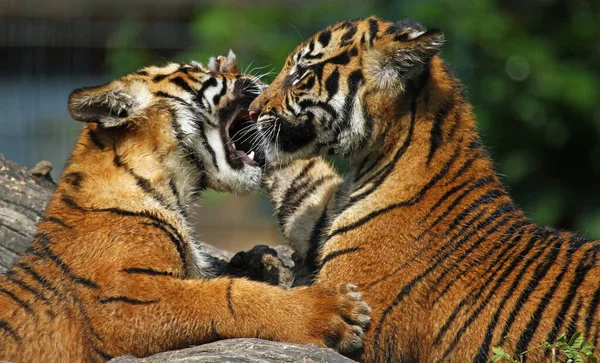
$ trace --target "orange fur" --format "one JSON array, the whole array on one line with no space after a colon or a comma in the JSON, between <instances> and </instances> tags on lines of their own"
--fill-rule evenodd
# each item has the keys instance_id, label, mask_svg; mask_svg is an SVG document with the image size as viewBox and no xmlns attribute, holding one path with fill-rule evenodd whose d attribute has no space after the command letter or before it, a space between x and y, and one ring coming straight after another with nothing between
<instances>
[{"instance_id":1,"label":"orange fur","mask_svg":"<svg viewBox=\"0 0 600 363\"><path fill-rule=\"evenodd\" d=\"M141 357L162 351L204 343L223 338L253 337L334 347L343 351L351 351L361 346L362 326L368 322L368 308L351 284L333 288L312 287L287 290L252 281L225 277L211 278L211 271L191 233L187 218L194 194L216 180L209 172L210 156L200 143L184 144L193 134L178 133L174 125L189 127L180 117L199 111L191 101L207 82L229 82L228 90L213 107L218 111L239 102L234 94L236 82L249 76L239 75L231 56L214 60L212 68L207 69L197 64L150 67L104 86L76 91L70 99L70 111L75 118L87 121L36 234L32 247L0 280L0 359L21 362L60 362L103 361L119 355L130 354ZM208 125L196 125L198 131L212 132ZM220 173L226 164L218 159ZM207 121L226 122L209 116Z\"/></svg>"},{"instance_id":2,"label":"orange fur","mask_svg":"<svg viewBox=\"0 0 600 363\"><path fill-rule=\"evenodd\" d=\"M487 362L493 345L523 351L556 338L565 331L569 336L578 330L593 344L599 343L600 263L600 242L532 224L511 200L495 174L491 160L479 142L474 116L459 83L436 54L444 37L439 30L425 30L414 22L393 23L371 18L335 24L295 48L275 82L250 105L260 125L269 122L282 130L302 130L315 133L311 140L282 132L277 136L288 144L272 140L268 148L273 166L266 182L285 236L302 245L307 265L314 265L315 285L356 281L373 311L373 322L365 336L364 362L398 361L407 362ZM350 171L341 179L325 160L313 156L329 150L350 160ZM535 362L549 359L544 349L528 353L525 358Z\"/></svg>"}]
</instances>

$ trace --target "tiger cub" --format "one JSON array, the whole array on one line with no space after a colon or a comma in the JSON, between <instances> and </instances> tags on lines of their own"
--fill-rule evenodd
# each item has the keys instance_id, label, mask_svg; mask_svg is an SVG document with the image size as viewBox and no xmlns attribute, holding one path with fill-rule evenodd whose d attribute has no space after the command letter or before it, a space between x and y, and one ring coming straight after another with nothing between
<instances>
[{"instance_id":1,"label":"tiger cub","mask_svg":"<svg viewBox=\"0 0 600 363\"><path fill-rule=\"evenodd\" d=\"M222 277L210 279L211 269L199 245L194 241L188 220L195 197L206 188L240 193L259 188L261 181L261 170L250 151L230 143L232 134L244 120L249 104L264 87L255 77L239 74L232 54L211 60L208 68L196 63L149 67L102 86L75 90L69 98L69 111L73 118L86 123L43 219L39 225L32 247L0 280L0 360L24 362L59 362L104 361L116 356L130 354L140 357L166 350L195 345L223 338L250 337L330 346L345 352L360 348L363 328L369 320L367 307L353 285L342 284L335 288L308 287L288 290L248 280Z\"/></svg>"},{"instance_id":2,"label":"tiger cub","mask_svg":"<svg viewBox=\"0 0 600 363\"><path fill-rule=\"evenodd\" d=\"M426 29L414 21L389 22L375 18L341 22L314 35L291 53L276 80L249 106L265 144L272 170L267 177L267 185L284 234L312 267L317 286L323 283L338 284L346 280L356 282L373 311L371 325L365 336L364 362L487 362L495 345L522 352L567 333L567 338L578 332L594 344L600 343L600 243L566 232L559 232L532 223L511 199L495 174L492 161L481 145L471 107L459 83L437 55L445 37L439 29ZM342 178L317 155L327 151L350 160L350 171ZM523 359L538 362L548 359L550 352L540 349L528 353Z\"/></svg>"}]
</instances>

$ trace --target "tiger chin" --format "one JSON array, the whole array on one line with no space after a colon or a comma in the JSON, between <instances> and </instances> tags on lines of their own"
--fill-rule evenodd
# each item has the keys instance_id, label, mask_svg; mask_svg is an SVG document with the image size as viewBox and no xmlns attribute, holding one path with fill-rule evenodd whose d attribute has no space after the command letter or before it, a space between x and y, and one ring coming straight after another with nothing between
<instances>
[{"instance_id":1,"label":"tiger chin","mask_svg":"<svg viewBox=\"0 0 600 363\"><path fill-rule=\"evenodd\" d=\"M439 29L426 29L415 21L389 22L374 17L339 23L321 31L297 47L289 56L279 76L249 107L264 142L270 168L265 181L285 238L303 258L316 284L354 281L363 292L365 300L373 309L372 322L365 336L363 362L488 362L493 346L503 346L507 351L524 352L545 341L554 342L560 334L579 332L596 346L600 339L600 242L536 225L514 204L494 171L493 164L480 142L472 109L458 81L438 55L445 38ZM320 155L331 153L349 160L350 169L342 178ZM524 358L535 362L549 360L550 351L540 349L529 352Z\"/></svg>"},{"instance_id":2,"label":"tiger chin","mask_svg":"<svg viewBox=\"0 0 600 363\"><path fill-rule=\"evenodd\" d=\"M73 118L86 123L36 233L31 249L0 279L0 360L23 362L95 362L126 354L142 357L162 351L228 338L252 337L299 343L312 343L348 352L361 348L363 329L369 320L369 309L353 285L343 284L333 287L284 289L244 279L211 276L211 268L202 252L202 246L194 240L188 219L195 199L206 188L239 193L259 188L262 170L242 141L234 145L233 134L247 118L248 104L265 88L255 77L241 74L236 67L234 54L228 56L215 58L205 67L197 63L148 67L102 86L75 90L69 98L69 111Z\"/></svg>"}]
</instances>

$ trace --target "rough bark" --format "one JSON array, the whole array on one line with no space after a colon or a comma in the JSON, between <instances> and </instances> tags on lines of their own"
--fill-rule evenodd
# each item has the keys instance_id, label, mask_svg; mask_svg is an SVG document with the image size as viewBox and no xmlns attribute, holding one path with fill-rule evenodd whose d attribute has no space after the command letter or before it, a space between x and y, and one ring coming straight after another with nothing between
<instances>
[{"instance_id":1,"label":"rough bark","mask_svg":"<svg viewBox=\"0 0 600 363\"><path fill-rule=\"evenodd\" d=\"M6 160L0 153L0 274L5 272L29 246L36 227L53 193L55 186L49 176L51 165L47 162L41 162L30 170Z\"/></svg>"},{"instance_id":2,"label":"rough bark","mask_svg":"<svg viewBox=\"0 0 600 363\"><path fill-rule=\"evenodd\" d=\"M0 153L0 274L4 273L29 247L37 224L42 216L56 186L49 176L52 168L49 162L43 161L30 169L8 161ZM323 362L353 362L330 349L325 349L312 345L301 345L253 339L230 339L181 350L161 353L147 358L140 359L129 356L115 358L111 362L127 363L134 362L168 362L172 361L185 362ZM236 255L209 245L205 245L204 251L211 256L217 273L245 277L284 287L290 287L294 281L294 260L292 251L284 246L273 247L259 246L248 252L241 252Z\"/></svg>"},{"instance_id":3,"label":"rough bark","mask_svg":"<svg viewBox=\"0 0 600 363\"><path fill-rule=\"evenodd\" d=\"M125 356L113 359L109 363L139 363L144 362L153 363L174 361L179 362L233 362L237 363L248 362L299 362L314 363L319 362L342 363L350 363L354 361L340 355L331 349L324 349L314 345L302 345L254 339L229 339L182 350L160 353L147 358L137 358L130 356Z\"/></svg>"}]
</instances>

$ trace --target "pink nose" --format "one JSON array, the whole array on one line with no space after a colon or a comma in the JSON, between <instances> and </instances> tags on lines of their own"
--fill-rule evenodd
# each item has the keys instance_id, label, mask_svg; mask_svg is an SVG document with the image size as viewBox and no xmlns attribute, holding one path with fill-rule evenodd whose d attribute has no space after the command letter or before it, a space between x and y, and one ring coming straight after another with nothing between
<instances>
[{"instance_id":1,"label":"pink nose","mask_svg":"<svg viewBox=\"0 0 600 363\"><path fill-rule=\"evenodd\" d=\"M257 121L258 117L258 112L254 111L249 111L249 116L253 121Z\"/></svg>"}]
</instances>

